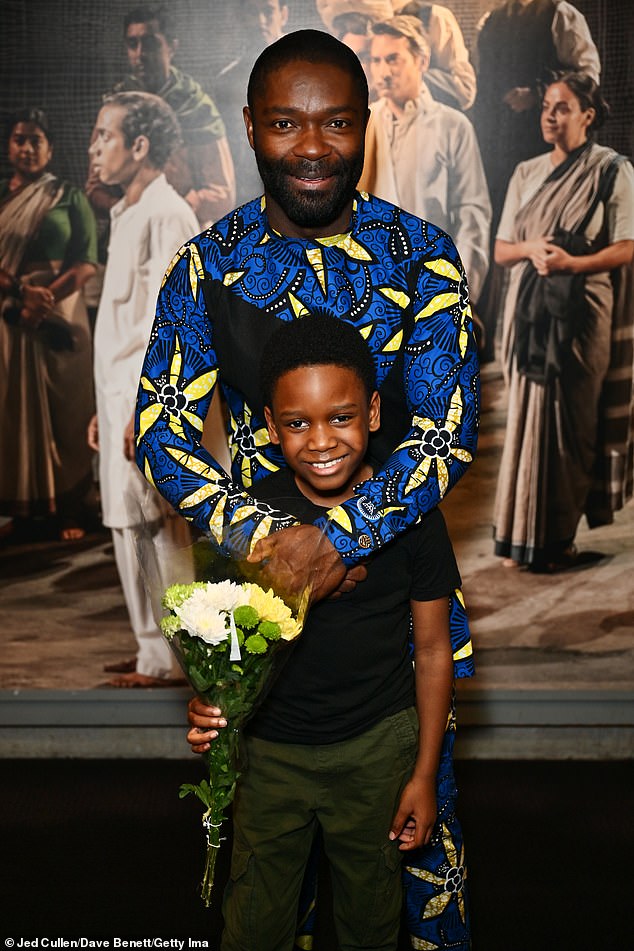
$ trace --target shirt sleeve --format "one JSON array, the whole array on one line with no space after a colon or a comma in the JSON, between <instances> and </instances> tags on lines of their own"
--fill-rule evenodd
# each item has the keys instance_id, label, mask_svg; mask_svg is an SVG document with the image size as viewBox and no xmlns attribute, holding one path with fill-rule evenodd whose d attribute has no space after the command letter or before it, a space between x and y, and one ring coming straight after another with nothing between
<instances>
[{"instance_id":1,"label":"shirt sleeve","mask_svg":"<svg viewBox=\"0 0 634 951\"><path fill-rule=\"evenodd\" d=\"M73 188L70 196L69 207L69 213L71 225L71 241L65 257L67 262L68 266L79 263L98 264L96 220L86 197L79 189Z\"/></svg>"},{"instance_id":2,"label":"shirt sleeve","mask_svg":"<svg viewBox=\"0 0 634 951\"><path fill-rule=\"evenodd\" d=\"M585 17L571 3L563 2L557 5L552 24L552 35L558 57L563 65L571 69L588 73L598 84L600 81L601 65L598 51L592 37Z\"/></svg>"},{"instance_id":3,"label":"shirt sleeve","mask_svg":"<svg viewBox=\"0 0 634 951\"><path fill-rule=\"evenodd\" d=\"M329 512L329 519L318 521L346 564L353 564L391 540L432 509L465 472L475 453L479 416L479 369L466 281L459 256L451 239L442 233L435 232L440 253L420 262L413 302L414 326L404 349L403 385L412 424L405 438L394 450L381 470L372 478L358 486L354 497Z\"/></svg>"},{"instance_id":4,"label":"shirt sleeve","mask_svg":"<svg viewBox=\"0 0 634 951\"><path fill-rule=\"evenodd\" d=\"M451 234L459 250L468 277L472 301L477 303L487 274L489 262L489 245L491 218L491 207L488 189L476 135L472 125L465 117L456 117L463 120L455 126L452 132L451 160L448 183L448 207L451 223Z\"/></svg>"},{"instance_id":5,"label":"shirt sleeve","mask_svg":"<svg viewBox=\"0 0 634 951\"><path fill-rule=\"evenodd\" d=\"M213 314L208 314L203 289L205 274L198 244L193 240L180 247L167 269L158 298L155 317L138 390L135 427L137 464L149 482L187 519L234 553L244 554L262 537L296 522L293 518L249 497L230 477L201 443L204 422L217 383L218 367L213 338Z\"/></svg>"},{"instance_id":6,"label":"shirt sleeve","mask_svg":"<svg viewBox=\"0 0 634 951\"><path fill-rule=\"evenodd\" d=\"M612 244L622 240L634 240L634 168L630 162L627 160L620 163L612 192L608 201L606 210L607 216L609 240Z\"/></svg>"}]
</instances>

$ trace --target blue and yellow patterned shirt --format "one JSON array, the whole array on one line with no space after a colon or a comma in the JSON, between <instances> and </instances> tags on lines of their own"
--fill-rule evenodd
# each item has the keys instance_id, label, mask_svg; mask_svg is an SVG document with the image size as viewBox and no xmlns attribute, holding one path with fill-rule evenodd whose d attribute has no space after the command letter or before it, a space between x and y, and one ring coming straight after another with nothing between
<instances>
[{"instance_id":1,"label":"blue and yellow patterned shirt","mask_svg":"<svg viewBox=\"0 0 634 951\"><path fill-rule=\"evenodd\" d=\"M161 290L139 390L137 424L137 462L149 481L188 519L220 540L235 526L253 543L294 520L247 496L250 484L285 464L278 448L268 441L259 389L258 362L262 347L279 320L294 320L311 311L329 313L352 323L366 339L374 358L382 401L382 428L370 448L382 466L375 476L357 487L354 498L333 509L325 531L346 564L353 564L420 519L462 475L473 458L477 436L479 390L477 357L464 274L455 246L445 232L385 202L361 192L355 198L350 232L313 241L284 237L269 229L263 198L244 205L183 246L169 266ZM199 441L215 384L220 384L229 410L232 473L230 479Z\"/></svg>"}]
</instances>

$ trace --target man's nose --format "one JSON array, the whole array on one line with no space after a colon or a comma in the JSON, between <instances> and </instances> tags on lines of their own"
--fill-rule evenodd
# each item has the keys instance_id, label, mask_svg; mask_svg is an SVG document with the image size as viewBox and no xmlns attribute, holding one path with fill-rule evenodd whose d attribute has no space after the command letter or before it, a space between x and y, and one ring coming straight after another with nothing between
<instances>
[{"instance_id":1,"label":"man's nose","mask_svg":"<svg viewBox=\"0 0 634 951\"><path fill-rule=\"evenodd\" d=\"M315 124L305 126L294 150L296 154L314 160L318 159L331 152L331 146L327 141L320 126Z\"/></svg>"}]
</instances>

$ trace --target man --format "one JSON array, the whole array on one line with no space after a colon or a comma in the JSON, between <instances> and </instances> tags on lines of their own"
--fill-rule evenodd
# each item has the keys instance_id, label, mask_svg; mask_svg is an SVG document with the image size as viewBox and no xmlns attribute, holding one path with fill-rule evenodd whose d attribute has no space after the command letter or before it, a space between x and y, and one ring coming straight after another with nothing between
<instances>
[{"instance_id":1,"label":"man","mask_svg":"<svg viewBox=\"0 0 634 951\"><path fill-rule=\"evenodd\" d=\"M471 63L460 26L453 12L445 6L420 0L409 0L405 3L401 1L394 4L395 14L416 16L422 24L430 50L430 63L424 79L434 99L461 110L468 110L473 104L476 93L476 79L475 72Z\"/></svg>"},{"instance_id":2,"label":"man","mask_svg":"<svg viewBox=\"0 0 634 951\"><path fill-rule=\"evenodd\" d=\"M214 103L195 80L173 65L173 59L178 49L178 40L175 35L166 9L160 6L141 6L129 12L124 21L125 45L131 73L115 86L115 91L143 91L158 95L173 108L180 126L182 145L174 149L165 169L166 178L191 206L202 229L228 212L235 205L235 179L232 159L223 121ZM93 205L111 207L113 200L98 186L92 174L86 190Z\"/></svg>"},{"instance_id":3,"label":"man","mask_svg":"<svg viewBox=\"0 0 634 951\"><path fill-rule=\"evenodd\" d=\"M466 117L456 110L434 100L423 81L429 62L429 50L419 20L410 16L398 16L373 26L370 67L374 87L381 98L374 104L366 144L366 163L359 187L395 203L445 230L454 238L465 266L472 298L476 303L487 272L490 216L490 206L487 188L474 130Z\"/></svg>"},{"instance_id":4,"label":"man","mask_svg":"<svg viewBox=\"0 0 634 951\"><path fill-rule=\"evenodd\" d=\"M478 399L477 366L465 283L456 250L447 235L391 206L354 193L362 164L367 112L367 83L358 59L344 44L319 31L306 30L284 36L261 54L251 75L244 122L265 188L264 200L252 201L182 248L165 277L139 391L137 462L170 501L201 528L218 538L239 527L255 557L266 554L272 567L285 560L301 570L316 567L317 593L322 596L339 587L349 569L419 519L463 473L475 449ZM350 320L365 336L374 355L387 419L373 451L386 466L359 489L355 500L331 512L319 566L304 564L322 529L292 525L292 519L254 503L245 493L251 483L284 464L281 455L267 439L255 366L261 346L280 319L292 319L317 308ZM230 414L233 482L200 445L199 434L219 374ZM169 369L177 359L178 375Z\"/></svg>"},{"instance_id":5,"label":"man","mask_svg":"<svg viewBox=\"0 0 634 951\"><path fill-rule=\"evenodd\" d=\"M415 16L420 20L430 51L430 62L423 80L435 99L460 110L466 110L473 104L476 90L475 72L469 60L469 56L457 18L447 7L418 0L394 2L390 0L317 0L317 8L328 30L352 48L357 54L368 73L372 24L390 19L397 13Z\"/></svg>"},{"instance_id":6,"label":"man","mask_svg":"<svg viewBox=\"0 0 634 951\"><path fill-rule=\"evenodd\" d=\"M284 33L288 17L288 5L280 0L237 0L235 7L236 20L240 23L242 46L238 56L225 66L213 81L213 90L217 101L222 103L223 113L235 169L236 185L236 203L241 204L252 199L262 193L262 184L252 152L245 137L242 113L251 66L262 49L281 37Z\"/></svg>"},{"instance_id":7,"label":"man","mask_svg":"<svg viewBox=\"0 0 634 951\"><path fill-rule=\"evenodd\" d=\"M120 675L110 682L113 686L132 687L162 686L173 682L179 671L168 646L158 631L137 558L134 535L146 519L156 549L166 562L190 541L187 525L148 487L133 463L132 419L137 382L149 335L151 315L161 281L165 261L196 228L196 218L191 208L167 182L163 170L180 133L174 113L161 98L147 93L129 92L108 96L96 122L90 152L92 167L106 186L118 185L125 196L112 208L109 252L95 330L95 383L98 411L89 428L89 445L98 452L103 523L112 529L115 557L133 632L139 645L136 660L107 668Z\"/></svg>"},{"instance_id":8,"label":"man","mask_svg":"<svg viewBox=\"0 0 634 951\"><path fill-rule=\"evenodd\" d=\"M250 550L250 560L264 561L272 577L291 574L298 586L311 581L314 600L349 589L363 578L362 560L421 519L462 475L476 450L479 393L477 360L463 270L451 239L432 225L378 199L357 193L355 186L362 168L368 109L368 86L360 62L348 47L325 32L305 30L286 35L263 51L252 70L244 114L246 129L264 185L264 196L237 209L211 230L184 245L166 272L139 389L136 428L138 465L174 506L218 542ZM367 341L373 356L385 417L369 448L377 467L373 476L356 487L355 494L313 525L299 525L294 518L248 496L248 486L286 464L279 449L268 438L258 368L261 349L281 320L293 320L311 311L331 314L354 325ZM229 477L200 443L200 430L218 380L227 399L233 468ZM461 602L451 601L452 648L458 677L472 673L472 651ZM332 464L325 454L322 469Z\"/></svg>"}]
</instances>

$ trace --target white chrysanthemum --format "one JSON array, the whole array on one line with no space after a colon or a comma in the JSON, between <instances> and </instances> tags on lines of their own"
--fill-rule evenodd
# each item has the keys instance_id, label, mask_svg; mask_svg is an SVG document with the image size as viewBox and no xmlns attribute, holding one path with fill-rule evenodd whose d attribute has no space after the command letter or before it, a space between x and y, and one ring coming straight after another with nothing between
<instances>
[{"instance_id":1,"label":"white chrysanthemum","mask_svg":"<svg viewBox=\"0 0 634 951\"><path fill-rule=\"evenodd\" d=\"M227 603L219 604L215 594L210 594L209 588L199 588L193 592L190 597L174 610L183 628L191 635L198 637L215 646L228 638Z\"/></svg>"}]
</instances>

